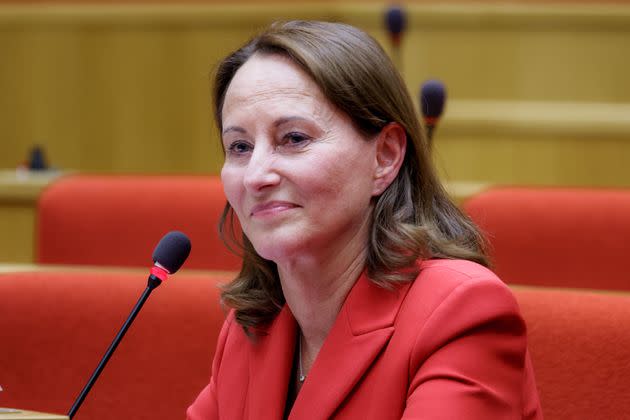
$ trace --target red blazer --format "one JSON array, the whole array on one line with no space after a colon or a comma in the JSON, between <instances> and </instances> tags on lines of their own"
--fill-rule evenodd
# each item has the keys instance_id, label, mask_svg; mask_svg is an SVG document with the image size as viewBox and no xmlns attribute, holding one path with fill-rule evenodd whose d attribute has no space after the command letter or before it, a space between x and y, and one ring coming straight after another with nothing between
<instances>
[{"instance_id":1,"label":"red blazer","mask_svg":"<svg viewBox=\"0 0 630 420\"><path fill-rule=\"evenodd\" d=\"M374 285L364 274L359 278L349 294L294 403L290 419L412 419L543 419L526 341L526 329L513 294L491 271L475 263L458 260L432 260L421 263L421 271L416 280L389 291ZM231 312L222 328L213 364L211 381L187 411L188 420L215 419L282 419L296 341L296 322L286 305L268 328L268 334L253 341L246 336Z\"/></svg>"}]
</instances>

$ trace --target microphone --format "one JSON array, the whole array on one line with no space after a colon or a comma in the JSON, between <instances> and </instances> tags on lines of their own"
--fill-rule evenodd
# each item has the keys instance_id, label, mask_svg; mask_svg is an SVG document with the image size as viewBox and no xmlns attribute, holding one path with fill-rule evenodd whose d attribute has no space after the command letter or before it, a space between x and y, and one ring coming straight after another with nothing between
<instances>
[{"instance_id":1,"label":"microphone","mask_svg":"<svg viewBox=\"0 0 630 420\"><path fill-rule=\"evenodd\" d=\"M429 147L431 147L435 128L443 111L446 99L446 90L444 84L438 80L428 80L421 86L420 97L420 106L427 131L427 136L429 144Z\"/></svg>"},{"instance_id":2,"label":"microphone","mask_svg":"<svg viewBox=\"0 0 630 420\"><path fill-rule=\"evenodd\" d=\"M385 13L385 25L390 37L395 57L395 63L399 70L401 70L400 47L403 32L406 28L406 13L400 6L390 6Z\"/></svg>"},{"instance_id":3,"label":"microphone","mask_svg":"<svg viewBox=\"0 0 630 420\"><path fill-rule=\"evenodd\" d=\"M36 145L31 150L29 154L28 165L28 169L38 171L48 169L48 164L47 164L43 147Z\"/></svg>"},{"instance_id":4,"label":"microphone","mask_svg":"<svg viewBox=\"0 0 630 420\"><path fill-rule=\"evenodd\" d=\"M154 266L151 268L147 286L143 293L132 310L129 316L112 342L92 375L75 401L68 413L68 416L71 420L78 410L110 358L152 291L167 279L168 275L177 272L186 260L191 250L191 244L189 239L184 233L177 231L171 231L160 240L153 252L153 258Z\"/></svg>"},{"instance_id":5,"label":"microphone","mask_svg":"<svg viewBox=\"0 0 630 420\"><path fill-rule=\"evenodd\" d=\"M385 19L386 27L389 33L391 40L395 47L399 47L402 35L406 27L406 15L404 11L401 7L397 6L390 6L386 12Z\"/></svg>"}]
</instances>

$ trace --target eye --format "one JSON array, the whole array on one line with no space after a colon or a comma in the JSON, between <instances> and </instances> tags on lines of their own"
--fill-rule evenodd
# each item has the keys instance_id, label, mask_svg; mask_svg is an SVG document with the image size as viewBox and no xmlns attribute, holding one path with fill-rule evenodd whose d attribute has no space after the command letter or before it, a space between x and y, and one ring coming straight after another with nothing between
<instances>
[{"instance_id":1,"label":"eye","mask_svg":"<svg viewBox=\"0 0 630 420\"><path fill-rule=\"evenodd\" d=\"M283 138L283 142L287 145L292 146L301 146L306 144L312 138L305 134L298 132L290 132L285 134Z\"/></svg>"},{"instance_id":2,"label":"eye","mask_svg":"<svg viewBox=\"0 0 630 420\"><path fill-rule=\"evenodd\" d=\"M249 152L254 148L248 142L240 140L238 140L233 142L229 145L227 149L229 154L241 155Z\"/></svg>"}]
</instances>

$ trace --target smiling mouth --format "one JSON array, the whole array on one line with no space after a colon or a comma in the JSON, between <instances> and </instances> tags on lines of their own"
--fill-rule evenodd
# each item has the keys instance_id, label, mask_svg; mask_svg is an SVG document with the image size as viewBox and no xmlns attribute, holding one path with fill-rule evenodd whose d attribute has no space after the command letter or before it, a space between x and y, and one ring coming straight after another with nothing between
<instances>
[{"instance_id":1,"label":"smiling mouth","mask_svg":"<svg viewBox=\"0 0 630 420\"><path fill-rule=\"evenodd\" d=\"M270 216L278 214L298 207L297 205L287 202L270 202L257 205L251 210L250 216L255 217L259 217Z\"/></svg>"}]
</instances>

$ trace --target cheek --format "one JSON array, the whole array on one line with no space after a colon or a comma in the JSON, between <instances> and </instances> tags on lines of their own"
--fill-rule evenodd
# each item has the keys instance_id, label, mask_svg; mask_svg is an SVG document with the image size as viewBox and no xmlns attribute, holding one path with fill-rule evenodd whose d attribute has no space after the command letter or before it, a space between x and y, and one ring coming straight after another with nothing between
<instances>
[{"instance_id":1,"label":"cheek","mask_svg":"<svg viewBox=\"0 0 630 420\"><path fill-rule=\"evenodd\" d=\"M242 175L239 170L232 167L226 166L224 165L221 171L221 180L226 198L234 210L238 213L239 209L240 196L242 194L240 186L242 186Z\"/></svg>"},{"instance_id":2,"label":"cheek","mask_svg":"<svg viewBox=\"0 0 630 420\"><path fill-rule=\"evenodd\" d=\"M337 153L319 160L312 165L311 170L312 188L310 192L328 198L333 197L342 202L337 205L343 206L343 202L351 197L360 200L364 196L365 202L369 202L372 196L374 175L374 155L369 147L360 147L351 151L345 150L341 153Z\"/></svg>"},{"instance_id":3,"label":"cheek","mask_svg":"<svg viewBox=\"0 0 630 420\"><path fill-rule=\"evenodd\" d=\"M345 177L343 165L340 165L336 156L326 156L318 155L304 166L302 170L293 172L300 175L301 181L299 181L306 194L310 197L316 199L326 199L342 191L345 183Z\"/></svg>"}]
</instances>

